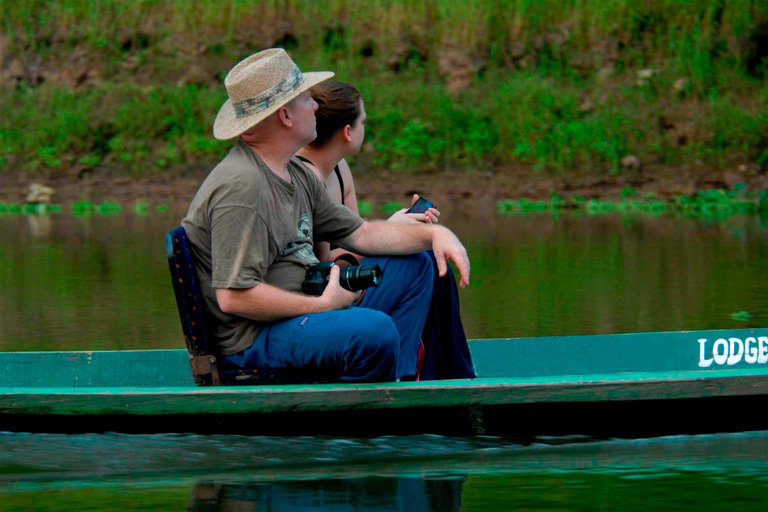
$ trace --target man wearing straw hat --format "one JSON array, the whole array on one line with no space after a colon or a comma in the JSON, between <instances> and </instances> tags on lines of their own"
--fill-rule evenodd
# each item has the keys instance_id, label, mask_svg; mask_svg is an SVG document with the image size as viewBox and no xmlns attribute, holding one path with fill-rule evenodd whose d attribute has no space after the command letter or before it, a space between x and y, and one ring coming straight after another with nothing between
<instances>
[{"instance_id":1,"label":"man wearing straw hat","mask_svg":"<svg viewBox=\"0 0 768 512\"><path fill-rule=\"evenodd\" d=\"M230 99L221 107L214 124L214 136L221 140L237 138L235 146L207 177L193 200L183 222L196 258L196 269L210 319L212 335L221 350L224 368L303 368L343 382L390 381L414 376L420 337L429 305L433 270L429 259L420 252L433 248L441 275L446 272L447 258L455 262L460 272L462 288L469 282L470 263L463 245L449 230L441 226L367 222L332 199L316 176L293 157L297 150L316 138L314 113L317 107L308 89L334 75L330 72L302 73L283 49L268 49L243 60L231 70L224 81ZM314 241L332 241L359 254L389 256L366 258L367 264L379 264L384 274L380 287L370 288L354 308L359 295L340 287L338 267L331 269L330 282L320 297L300 293L306 268L318 262L313 252Z\"/></svg>"}]
</instances>

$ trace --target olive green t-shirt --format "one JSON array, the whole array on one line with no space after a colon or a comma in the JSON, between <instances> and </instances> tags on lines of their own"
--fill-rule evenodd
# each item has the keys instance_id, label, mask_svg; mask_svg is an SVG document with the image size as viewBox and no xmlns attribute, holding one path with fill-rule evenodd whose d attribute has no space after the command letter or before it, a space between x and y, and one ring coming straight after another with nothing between
<instances>
[{"instance_id":1,"label":"olive green t-shirt","mask_svg":"<svg viewBox=\"0 0 768 512\"><path fill-rule=\"evenodd\" d=\"M215 288L248 289L263 283L300 293L307 266L318 262L313 251L315 241L335 241L350 235L362 225L362 219L347 208L334 201L318 178L297 159L292 159L288 165L291 183L285 181L273 173L248 145L238 138L237 144L224 159L208 176L196 194L182 223L188 235L196 262L196 269L207 312L208 329L223 355L231 355L249 347L263 328L268 324L225 313L218 306Z\"/></svg>"}]
</instances>

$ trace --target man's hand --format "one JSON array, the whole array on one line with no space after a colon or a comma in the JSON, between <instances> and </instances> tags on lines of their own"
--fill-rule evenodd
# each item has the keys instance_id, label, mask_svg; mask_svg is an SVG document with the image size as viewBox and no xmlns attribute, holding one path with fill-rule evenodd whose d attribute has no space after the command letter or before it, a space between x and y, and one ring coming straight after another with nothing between
<instances>
[{"instance_id":1,"label":"man's hand","mask_svg":"<svg viewBox=\"0 0 768 512\"><path fill-rule=\"evenodd\" d=\"M339 268L335 265L331 270L329 283L321 296L313 296L291 292L263 283L251 288L241 289L220 288L216 289L216 297L220 307L223 312L259 321L275 321L307 314L318 313L349 308L359 297L361 293L351 292L341 287L339 283Z\"/></svg>"},{"instance_id":2,"label":"man's hand","mask_svg":"<svg viewBox=\"0 0 768 512\"><path fill-rule=\"evenodd\" d=\"M328 284L321 297L324 302L327 311L346 309L355 303L359 298L362 292L352 292L343 288L339 282L340 269L338 265L332 265Z\"/></svg>"},{"instance_id":3,"label":"man's hand","mask_svg":"<svg viewBox=\"0 0 768 512\"><path fill-rule=\"evenodd\" d=\"M447 260L450 259L455 263L459 271L461 278L459 285L462 288L468 285L470 280L470 262L466 250L457 237L452 232L447 229L435 226L432 244L433 250L438 268L438 272L441 277L445 275L447 271Z\"/></svg>"}]
</instances>

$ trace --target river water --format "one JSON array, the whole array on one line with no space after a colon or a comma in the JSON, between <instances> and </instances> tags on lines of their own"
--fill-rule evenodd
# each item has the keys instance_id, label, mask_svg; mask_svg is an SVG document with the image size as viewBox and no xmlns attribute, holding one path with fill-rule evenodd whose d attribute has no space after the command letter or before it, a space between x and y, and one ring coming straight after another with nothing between
<instances>
[{"instance_id":1,"label":"river water","mask_svg":"<svg viewBox=\"0 0 768 512\"><path fill-rule=\"evenodd\" d=\"M472 285L460 293L463 319L468 338L515 337L726 328L768 325L768 302L764 299L768 286L768 232L765 218L736 216L712 223L682 218L563 215L502 216L478 207L475 212L443 210L443 218L466 244L472 263ZM164 233L181 221L182 211L139 216L130 213L108 216L98 215L0 216L0 350L43 350L183 348L183 341L164 253ZM733 312L746 311L753 316L749 323L732 319Z\"/></svg>"},{"instance_id":2,"label":"river water","mask_svg":"<svg viewBox=\"0 0 768 512\"><path fill-rule=\"evenodd\" d=\"M163 436L0 434L0 508L4 510L356 510L678 510L765 510L768 503L768 432L753 432L626 441L582 438L530 439L416 437L355 439L167 435ZM672 217L557 215L500 216L487 205L444 211L442 218L466 243L473 265L471 286L461 293L462 315L469 338L508 337L751 327L768 325L768 232L765 219L737 216L714 222ZM0 350L45 350L181 348L183 343L164 254L163 234L178 223L184 211L160 213L77 216L66 213L46 216L0 215Z\"/></svg>"}]
</instances>

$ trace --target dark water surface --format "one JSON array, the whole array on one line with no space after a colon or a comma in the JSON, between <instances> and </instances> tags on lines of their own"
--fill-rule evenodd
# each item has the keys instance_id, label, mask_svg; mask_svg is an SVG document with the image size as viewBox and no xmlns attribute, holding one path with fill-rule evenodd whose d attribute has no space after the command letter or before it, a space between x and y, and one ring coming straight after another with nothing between
<instances>
[{"instance_id":1,"label":"dark water surface","mask_svg":"<svg viewBox=\"0 0 768 512\"><path fill-rule=\"evenodd\" d=\"M768 432L754 432L627 441L570 437L526 440L427 436L352 439L169 435L160 436L0 434L0 508L3 512L36 510L365 511L611 510L760 511L768 509ZM562 215L498 216L488 204L471 211L443 211L443 219L466 243L473 265L472 285L461 294L463 319L470 338L509 337L768 326L768 232L765 219L738 216L717 223L678 218ZM145 216L0 216L0 350L46 350L182 348L183 343L164 253L164 233L179 222L183 211ZM747 324L730 318L736 311L748 311L753 317Z\"/></svg>"},{"instance_id":2,"label":"dark water surface","mask_svg":"<svg viewBox=\"0 0 768 512\"><path fill-rule=\"evenodd\" d=\"M757 217L735 217L715 223L679 218L624 218L618 215L592 217L569 214L558 217L538 215L504 217L477 207L477 211L445 212L442 217L466 244L473 265L471 286L461 293L462 313L469 338L512 337L724 328L768 325L768 232L764 221ZM178 224L183 212L138 216L126 213L114 216L0 216L0 350L46 350L178 348L184 347L164 253L164 232ZM749 324L730 319L732 312L747 311L754 316Z\"/></svg>"},{"instance_id":3,"label":"dark water surface","mask_svg":"<svg viewBox=\"0 0 768 512\"><path fill-rule=\"evenodd\" d=\"M536 439L523 443L497 438L450 439L437 436L389 437L371 439L275 438L223 436L36 435L0 433L0 497L4 511L62 510L337 511L597 510L632 511L638 510L759 511L768 508L768 431L708 436L679 436L646 440L600 440L581 438Z\"/></svg>"}]
</instances>

